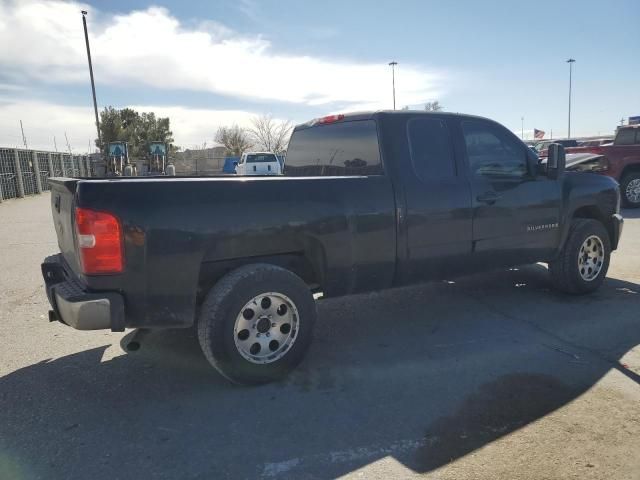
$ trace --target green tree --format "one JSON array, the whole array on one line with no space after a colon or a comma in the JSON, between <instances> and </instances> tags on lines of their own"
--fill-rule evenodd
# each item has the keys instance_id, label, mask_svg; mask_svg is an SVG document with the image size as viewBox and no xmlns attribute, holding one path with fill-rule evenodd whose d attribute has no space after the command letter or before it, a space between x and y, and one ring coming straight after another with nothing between
<instances>
[{"instance_id":1,"label":"green tree","mask_svg":"<svg viewBox=\"0 0 640 480\"><path fill-rule=\"evenodd\" d=\"M425 105L425 110L427 111L434 112L441 111L443 110L443 106L439 103L440 102L436 100L432 102L427 102Z\"/></svg>"},{"instance_id":2,"label":"green tree","mask_svg":"<svg viewBox=\"0 0 640 480\"><path fill-rule=\"evenodd\" d=\"M126 108L119 110L109 106L100 113L100 128L102 140L105 147L109 142L122 141L129 143L129 153L132 158L140 158L147 154L149 141L161 141L171 145L173 141L169 117L157 118L153 112L146 112L140 113L130 108Z\"/></svg>"}]
</instances>

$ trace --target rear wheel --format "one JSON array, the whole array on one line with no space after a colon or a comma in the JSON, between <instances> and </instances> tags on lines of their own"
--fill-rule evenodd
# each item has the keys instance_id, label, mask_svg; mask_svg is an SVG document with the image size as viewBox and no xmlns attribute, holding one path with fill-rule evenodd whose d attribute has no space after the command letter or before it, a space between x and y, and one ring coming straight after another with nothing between
<instances>
[{"instance_id":1,"label":"rear wheel","mask_svg":"<svg viewBox=\"0 0 640 480\"><path fill-rule=\"evenodd\" d=\"M620 187L621 191L621 194L624 206L631 208L640 208L640 172L634 172L625 175L622 179Z\"/></svg>"},{"instance_id":2,"label":"rear wheel","mask_svg":"<svg viewBox=\"0 0 640 480\"><path fill-rule=\"evenodd\" d=\"M593 292L601 285L605 278L609 264L611 249L609 236L604 226L598 221L590 219L573 219L570 229L569 236L562 251L557 259L549 264L549 268L553 284L558 290L574 294L581 294Z\"/></svg>"},{"instance_id":3,"label":"rear wheel","mask_svg":"<svg viewBox=\"0 0 640 480\"><path fill-rule=\"evenodd\" d=\"M279 379L291 371L302 359L311 341L316 315L315 301L305 282L291 272L276 266L265 264L258 264L242 267L226 275L211 289L203 305L198 323L198 336L201 347L206 357L217 370L234 383L245 384L259 384Z\"/></svg>"}]
</instances>

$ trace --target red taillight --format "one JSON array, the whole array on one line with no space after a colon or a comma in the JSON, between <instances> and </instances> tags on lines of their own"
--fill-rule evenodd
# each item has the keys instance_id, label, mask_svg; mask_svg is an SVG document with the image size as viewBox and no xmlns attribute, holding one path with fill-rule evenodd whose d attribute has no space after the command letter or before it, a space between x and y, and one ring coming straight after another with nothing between
<instances>
[{"instance_id":1,"label":"red taillight","mask_svg":"<svg viewBox=\"0 0 640 480\"><path fill-rule=\"evenodd\" d=\"M336 122L344 119L344 115L342 114L338 114L336 115L331 115L327 116L317 119L315 123L318 124L327 124Z\"/></svg>"},{"instance_id":2,"label":"red taillight","mask_svg":"<svg viewBox=\"0 0 640 480\"><path fill-rule=\"evenodd\" d=\"M77 241L82 272L86 274L108 274L121 273L123 269L122 231L118 218L111 214L77 207L75 213Z\"/></svg>"}]
</instances>

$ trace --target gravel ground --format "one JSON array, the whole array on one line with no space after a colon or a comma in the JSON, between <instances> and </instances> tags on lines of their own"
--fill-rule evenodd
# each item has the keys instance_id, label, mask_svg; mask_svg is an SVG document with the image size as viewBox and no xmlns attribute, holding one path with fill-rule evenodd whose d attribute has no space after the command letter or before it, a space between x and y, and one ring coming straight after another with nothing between
<instances>
[{"instance_id":1,"label":"gravel ground","mask_svg":"<svg viewBox=\"0 0 640 480\"><path fill-rule=\"evenodd\" d=\"M640 479L640 211L628 211L620 250L613 255L608 279L600 291L588 297L569 297L550 291L545 267L537 265L381 293L321 301L315 341L304 363L285 382L254 388L233 387L208 367L190 331L139 332L79 332L47 320L48 307L39 268L41 259L57 250L47 195L0 203L0 479L261 478L321 479L334 478L399 479L416 478L465 479L527 478ZM139 351L127 352L126 347L133 339L141 344Z\"/></svg>"}]
</instances>

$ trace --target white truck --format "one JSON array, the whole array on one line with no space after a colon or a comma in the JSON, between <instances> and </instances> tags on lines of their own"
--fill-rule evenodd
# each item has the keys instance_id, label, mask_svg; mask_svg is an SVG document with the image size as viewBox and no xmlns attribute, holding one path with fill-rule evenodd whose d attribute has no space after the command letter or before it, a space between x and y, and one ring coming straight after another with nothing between
<instances>
[{"instance_id":1,"label":"white truck","mask_svg":"<svg viewBox=\"0 0 640 480\"><path fill-rule=\"evenodd\" d=\"M236 167L236 174L245 176L252 175L278 175L282 174L282 170L280 162L275 154L271 152L246 152L242 154L239 162Z\"/></svg>"}]
</instances>

